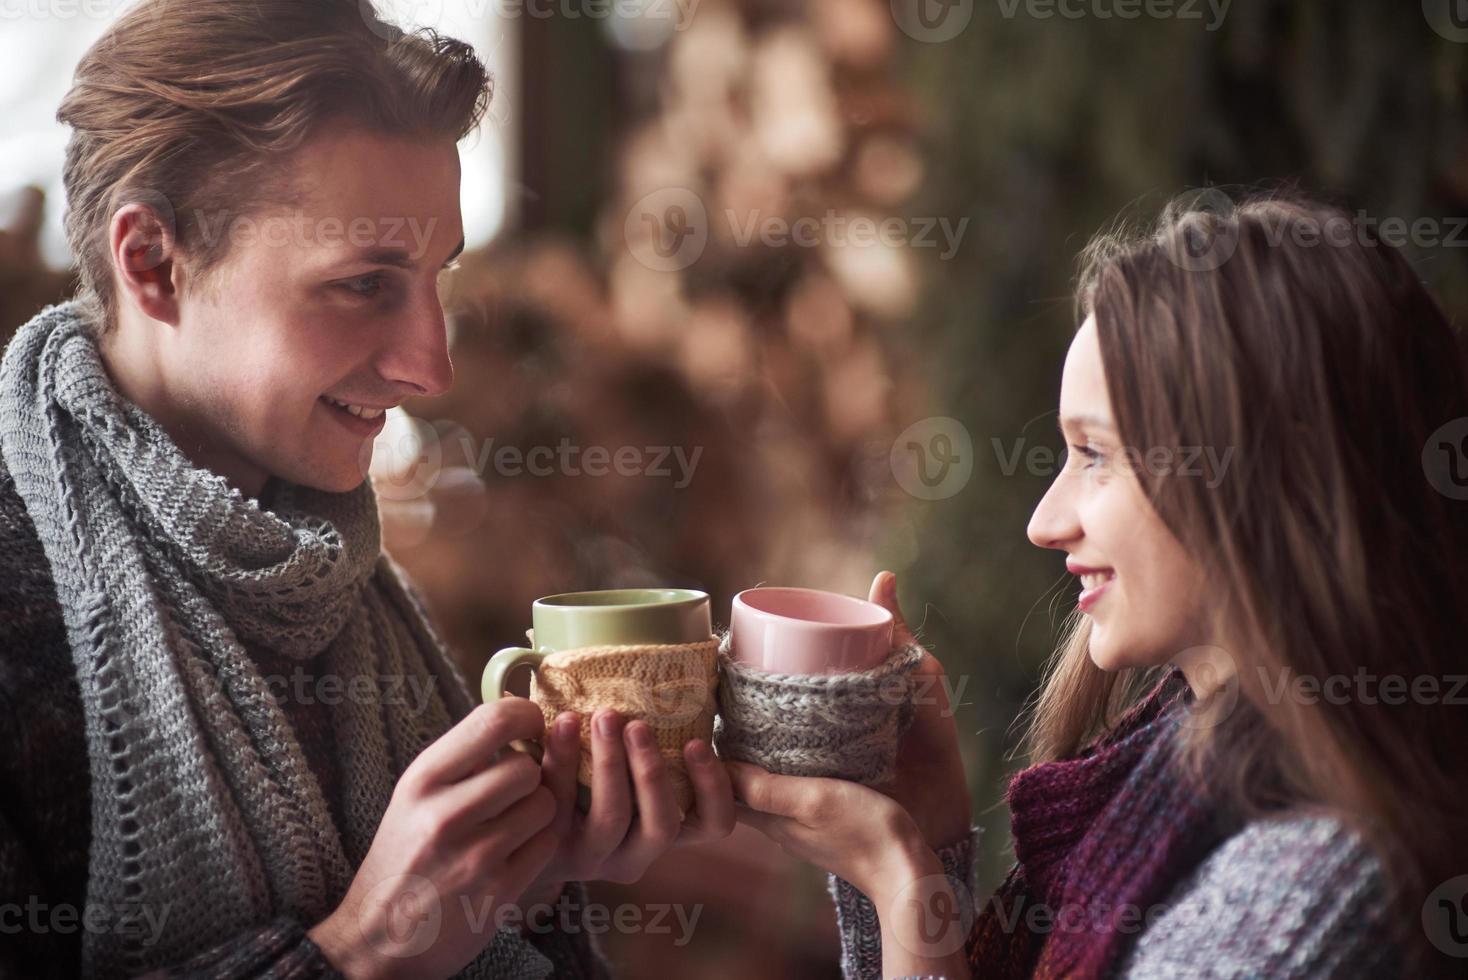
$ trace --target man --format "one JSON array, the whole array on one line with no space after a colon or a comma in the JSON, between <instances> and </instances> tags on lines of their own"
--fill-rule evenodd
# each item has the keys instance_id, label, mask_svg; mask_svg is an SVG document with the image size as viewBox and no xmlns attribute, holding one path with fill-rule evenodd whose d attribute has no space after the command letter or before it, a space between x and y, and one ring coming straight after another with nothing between
<instances>
[{"instance_id":1,"label":"man","mask_svg":"<svg viewBox=\"0 0 1468 980\"><path fill-rule=\"evenodd\" d=\"M684 748L697 802L684 821L648 726L604 712L589 720L595 774L590 812L573 808L582 719L564 716L547 732L538 708L519 698L476 708L403 575L381 551L375 499L364 475L386 409L447 390L452 378L438 278L463 247L456 143L479 123L491 90L482 65L460 41L393 31L361 0L143 0L86 53L59 116L74 129L66 158L67 227L81 276L77 300L45 310L16 334L0 367L0 731L6 737L0 817L0 969L24 975L399 976L597 974L604 968L583 930L524 921L537 906L580 901L579 878L633 880L674 842L726 836L734 819L729 778L701 740ZM545 740L542 765L506 747L524 737Z\"/></svg>"}]
</instances>

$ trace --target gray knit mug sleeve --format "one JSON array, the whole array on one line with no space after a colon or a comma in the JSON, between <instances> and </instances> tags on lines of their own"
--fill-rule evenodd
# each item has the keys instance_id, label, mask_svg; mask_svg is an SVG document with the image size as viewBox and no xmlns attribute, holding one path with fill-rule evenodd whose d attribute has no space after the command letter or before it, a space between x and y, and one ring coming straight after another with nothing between
<instances>
[{"instance_id":1,"label":"gray knit mug sleeve","mask_svg":"<svg viewBox=\"0 0 1468 980\"><path fill-rule=\"evenodd\" d=\"M724 635L719 654L718 715L715 720L714 747L721 759L750 762L773 772L791 775L841 778L869 785L880 785L893 779L899 739L913 719L913 672L925 655L920 645L895 645L887 658L876 667L863 671L815 675L775 673L751 667L731 658L729 636Z\"/></svg>"}]
</instances>

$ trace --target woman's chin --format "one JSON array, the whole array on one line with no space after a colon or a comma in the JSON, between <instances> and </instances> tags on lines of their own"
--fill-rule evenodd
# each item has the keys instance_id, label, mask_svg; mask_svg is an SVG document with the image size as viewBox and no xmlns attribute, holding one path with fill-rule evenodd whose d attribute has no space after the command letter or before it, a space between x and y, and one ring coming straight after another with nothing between
<instances>
[{"instance_id":1,"label":"woman's chin","mask_svg":"<svg viewBox=\"0 0 1468 980\"><path fill-rule=\"evenodd\" d=\"M1139 666L1133 651L1129 651L1126 645L1115 642L1110 629L1099 623L1092 623L1088 649L1089 656L1095 666L1104 671L1113 672L1133 667Z\"/></svg>"}]
</instances>

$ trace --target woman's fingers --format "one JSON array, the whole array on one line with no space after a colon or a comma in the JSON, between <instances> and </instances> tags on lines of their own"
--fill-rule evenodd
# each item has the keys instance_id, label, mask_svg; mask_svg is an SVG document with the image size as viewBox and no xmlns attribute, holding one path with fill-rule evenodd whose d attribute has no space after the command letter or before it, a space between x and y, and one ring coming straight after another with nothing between
<instances>
[{"instance_id":1,"label":"woman's fingers","mask_svg":"<svg viewBox=\"0 0 1468 980\"><path fill-rule=\"evenodd\" d=\"M680 841L693 842L722 839L731 833L736 820L732 786L726 767L715 757L709 743L702 739L692 739L684 747L684 758L695 798L693 810L687 815L680 833Z\"/></svg>"},{"instance_id":2,"label":"woman's fingers","mask_svg":"<svg viewBox=\"0 0 1468 980\"><path fill-rule=\"evenodd\" d=\"M785 832L790 823L790 818L767 813L744 806L737 806L735 813L736 822L748 825L759 831L778 843L782 843L787 838Z\"/></svg>"},{"instance_id":3,"label":"woman's fingers","mask_svg":"<svg viewBox=\"0 0 1468 980\"><path fill-rule=\"evenodd\" d=\"M575 810L578 787L578 772L581 756L580 716L574 712L562 712L556 718L545 739L545 751L542 763L543 781L551 791L557 805L557 814L554 825L563 834L571 826Z\"/></svg>"},{"instance_id":4,"label":"woman's fingers","mask_svg":"<svg viewBox=\"0 0 1468 980\"><path fill-rule=\"evenodd\" d=\"M636 720L628 723L624 731L638 808L638 814L632 832L620 851L621 862L636 877L669 847L678 836L681 819L666 761L661 754L654 731L646 721Z\"/></svg>"},{"instance_id":5,"label":"woman's fingers","mask_svg":"<svg viewBox=\"0 0 1468 980\"><path fill-rule=\"evenodd\" d=\"M737 799L749 808L763 813L798 819L803 809L802 785L812 781L805 779L774 774L758 766L744 762L730 762L725 764Z\"/></svg>"},{"instance_id":6,"label":"woman's fingers","mask_svg":"<svg viewBox=\"0 0 1468 980\"><path fill-rule=\"evenodd\" d=\"M600 861L624 840L631 819L631 785L628 777L627 758L622 735L623 721L616 710L602 709L593 716L592 757L593 770L591 807L585 823L585 844L592 859Z\"/></svg>"}]
</instances>

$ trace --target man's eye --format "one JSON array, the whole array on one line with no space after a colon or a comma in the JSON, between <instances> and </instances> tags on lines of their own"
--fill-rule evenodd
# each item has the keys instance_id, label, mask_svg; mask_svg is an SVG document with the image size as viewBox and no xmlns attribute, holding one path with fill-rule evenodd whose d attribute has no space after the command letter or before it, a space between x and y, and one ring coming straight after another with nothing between
<instances>
[{"instance_id":1,"label":"man's eye","mask_svg":"<svg viewBox=\"0 0 1468 980\"><path fill-rule=\"evenodd\" d=\"M381 273L373 273L364 276L342 281L338 285L353 295L362 298L372 298L378 295L384 284L384 278Z\"/></svg>"}]
</instances>

